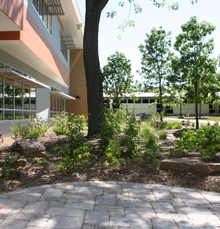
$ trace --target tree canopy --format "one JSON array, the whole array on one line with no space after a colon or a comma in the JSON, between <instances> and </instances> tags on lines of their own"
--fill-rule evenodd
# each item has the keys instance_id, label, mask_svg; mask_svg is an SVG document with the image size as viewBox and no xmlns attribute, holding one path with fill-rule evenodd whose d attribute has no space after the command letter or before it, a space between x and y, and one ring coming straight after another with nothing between
<instances>
[{"instance_id":1,"label":"tree canopy","mask_svg":"<svg viewBox=\"0 0 220 229\"><path fill-rule=\"evenodd\" d=\"M92 135L100 131L99 127L102 120L101 115L103 107L103 87L102 89L103 80L102 71L101 73L98 51L98 35L100 18L102 10L104 9L109 0L86 0L86 9L85 26L83 46L84 56L84 62L86 78L87 89L88 107L88 135ZM135 13L141 12L141 8L138 4L138 0L127 0L126 2L134 6ZM164 7L166 4L166 0L149 0L157 7ZM169 6L167 6L174 10L178 9L178 4L174 3ZM125 19L125 26L133 26L133 22ZM119 1L119 6L123 6L125 3L125 1ZM108 12L110 17L114 17L115 13ZM197 2L197 0L190 0L191 4Z\"/></svg>"},{"instance_id":2,"label":"tree canopy","mask_svg":"<svg viewBox=\"0 0 220 229\"><path fill-rule=\"evenodd\" d=\"M162 115L163 110L163 106L166 106L166 101L164 95L166 91L167 81L167 76L171 70L171 59L173 54L170 52L171 42L171 32L166 33L161 26L158 30L154 27L151 31L151 34L146 34L147 38L144 45L142 43L139 47L140 51L142 54L141 65L142 65L141 69L141 73L144 77L145 81L145 88L150 88L155 87L159 88L158 95L160 106L160 116L162 122L163 113Z\"/></svg>"},{"instance_id":3,"label":"tree canopy","mask_svg":"<svg viewBox=\"0 0 220 229\"><path fill-rule=\"evenodd\" d=\"M216 67L217 61L209 56L214 48L214 44L213 39L207 40L208 35L212 34L216 27L205 21L199 23L196 17L192 17L189 21L181 26L183 32L176 37L176 41L174 45L175 50L179 52L179 58L173 59L173 67L175 74L174 81L179 82L175 85L181 87L181 89L186 91L186 96L195 102L196 126L197 130L199 128L198 117L198 104L201 104L204 98L207 98L208 93L212 92L212 87L215 82L213 82L213 77L216 71Z\"/></svg>"},{"instance_id":4,"label":"tree canopy","mask_svg":"<svg viewBox=\"0 0 220 229\"><path fill-rule=\"evenodd\" d=\"M131 74L131 65L130 60L128 60L124 54L117 51L117 52L109 57L108 58L108 63L103 68L103 92L111 98L109 99L113 99L114 105L115 105L117 109L120 105L121 100L123 96L127 93L132 93L134 90L134 85L132 85L133 81L133 77Z\"/></svg>"}]
</instances>

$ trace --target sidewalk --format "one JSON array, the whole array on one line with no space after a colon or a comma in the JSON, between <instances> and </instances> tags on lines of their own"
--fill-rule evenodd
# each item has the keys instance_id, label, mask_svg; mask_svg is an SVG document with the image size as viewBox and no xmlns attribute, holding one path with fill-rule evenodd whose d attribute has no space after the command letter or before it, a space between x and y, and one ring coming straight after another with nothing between
<instances>
[{"instance_id":1,"label":"sidewalk","mask_svg":"<svg viewBox=\"0 0 220 229\"><path fill-rule=\"evenodd\" d=\"M0 195L0 228L14 228L18 229L25 228L33 229L46 228L59 228L88 229L123 229L130 228L137 229L142 228L165 229L176 228L184 229L193 228L215 229L220 227L220 194L206 191L159 185L155 184L142 184L126 182L106 182L99 181L95 182L77 182L61 183L29 188Z\"/></svg>"},{"instance_id":2,"label":"sidewalk","mask_svg":"<svg viewBox=\"0 0 220 229\"><path fill-rule=\"evenodd\" d=\"M204 120L199 120L199 125L202 124L206 125L208 122L212 125L215 123L216 123L216 121ZM164 118L164 121L182 121L180 122L184 121L187 122L188 119L176 119L168 118ZM196 123L196 120L194 119L189 119L189 122L191 123L195 122L193 123ZM220 125L220 122L218 122L219 123Z\"/></svg>"}]
</instances>

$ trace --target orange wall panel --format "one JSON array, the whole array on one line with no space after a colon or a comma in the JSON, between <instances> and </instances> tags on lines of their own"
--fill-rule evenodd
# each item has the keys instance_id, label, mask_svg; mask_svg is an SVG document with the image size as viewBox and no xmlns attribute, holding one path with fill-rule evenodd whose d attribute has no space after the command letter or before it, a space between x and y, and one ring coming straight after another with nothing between
<instances>
[{"instance_id":1,"label":"orange wall panel","mask_svg":"<svg viewBox=\"0 0 220 229\"><path fill-rule=\"evenodd\" d=\"M13 21L22 29L23 27L23 22L22 24L23 18L23 9L24 5L23 1L25 0L0 0L0 10L1 10Z\"/></svg>"},{"instance_id":2,"label":"orange wall panel","mask_svg":"<svg viewBox=\"0 0 220 229\"><path fill-rule=\"evenodd\" d=\"M87 90L85 73L84 66L83 54L83 50L79 49L81 50L71 50L70 55L70 95L76 97L76 96L80 96L80 98L74 101L70 101L70 113L74 113L75 115L79 114L83 114L87 116L88 116L87 94Z\"/></svg>"}]
</instances>

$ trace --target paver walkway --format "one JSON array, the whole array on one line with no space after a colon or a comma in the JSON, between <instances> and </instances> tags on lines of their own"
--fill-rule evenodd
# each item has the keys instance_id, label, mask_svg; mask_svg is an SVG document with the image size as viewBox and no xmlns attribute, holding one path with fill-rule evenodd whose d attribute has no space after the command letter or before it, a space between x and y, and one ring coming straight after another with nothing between
<instances>
[{"instance_id":1,"label":"paver walkway","mask_svg":"<svg viewBox=\"0 0 220 229\"><path fill-rule=\"evenodd\" d=\"M214 229L220 227L220 194L212 192L152 184L142 184L126 182L104 182L78 182L60 183L29 188L0 195L0 228L11 228L15 229L26 228L32 229L47 228L59 228L88 229L119 229L134 228L132 229L147 228L162 229L179 228L183 229L192 228L199 228Z\"/></svg>"}]
</instances>

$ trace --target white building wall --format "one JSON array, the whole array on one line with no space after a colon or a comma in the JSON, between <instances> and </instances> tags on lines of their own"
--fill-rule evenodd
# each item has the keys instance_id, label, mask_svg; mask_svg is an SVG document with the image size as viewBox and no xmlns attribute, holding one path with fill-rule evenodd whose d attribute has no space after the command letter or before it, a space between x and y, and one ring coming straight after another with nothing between
<instances>
[{"instance_id":1,"label":"white building wall","mask_svg":"<svg viewBox=\"0 0 220 229\"><path fill-rule=\"evenodd\" d=\"M36 99L37 103L36 104L37 112L38 116L44 119L46 119L50 118L50 89L37 89L37 95Z\"/></svg>"}]
</instances>

